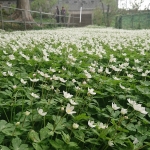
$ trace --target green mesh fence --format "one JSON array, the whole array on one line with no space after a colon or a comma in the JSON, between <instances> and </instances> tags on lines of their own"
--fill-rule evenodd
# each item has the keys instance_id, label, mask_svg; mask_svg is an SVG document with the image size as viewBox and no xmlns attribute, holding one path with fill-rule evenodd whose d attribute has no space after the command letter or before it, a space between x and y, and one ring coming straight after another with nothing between
<instances>
[{"instance_id":1,"label":"green mesh fence","mask_svg":"<svg viewBox=\"0 0 150 150\"><path fill-rule=\"evenodd\" d=\"M139 13L135 14L125 15L116 16L116 22L115 24L116 28L125 29L150 29L150 12L146 13Z\"/></svg>"}]
</instances>

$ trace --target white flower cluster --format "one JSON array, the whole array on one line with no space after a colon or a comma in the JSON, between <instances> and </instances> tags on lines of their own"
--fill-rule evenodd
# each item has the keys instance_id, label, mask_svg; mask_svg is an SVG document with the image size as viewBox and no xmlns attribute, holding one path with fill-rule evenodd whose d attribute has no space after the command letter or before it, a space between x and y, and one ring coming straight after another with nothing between
<instances>
[{"instance_id":1,"label":"white flower cluster","mask_svg":"<svg viewBox=\"0 0 150 150\"><path fill-rule=\"evenodd\" d=\"M142 107L141 104L137 104L135 101L128 99L127 99L130 104L131 104L134 109L135 110L141 112L143 114L147 114L148 113L145 109L145 107Z\"/></svg>"}]
</instances>

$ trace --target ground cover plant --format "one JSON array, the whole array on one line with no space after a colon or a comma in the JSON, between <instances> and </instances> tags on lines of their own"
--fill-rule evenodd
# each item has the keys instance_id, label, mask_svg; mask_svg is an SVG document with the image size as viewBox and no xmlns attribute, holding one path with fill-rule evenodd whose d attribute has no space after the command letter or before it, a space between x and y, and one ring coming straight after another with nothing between
<instances>
[{"instance_id":1,"label":"ground cover plant","mask_svg":"<svg viewBox=\"0 0 150 150\"><path fill-rule=\"evenodd\" d=\"M132 31L111 29L112 28L90 28L71 28L65 29L33 31L0 32L0 131L0 144L1 150L95 150L149 150L150 144L150 73L150 30L137 30Z\"/></svg>"}]
</instances>

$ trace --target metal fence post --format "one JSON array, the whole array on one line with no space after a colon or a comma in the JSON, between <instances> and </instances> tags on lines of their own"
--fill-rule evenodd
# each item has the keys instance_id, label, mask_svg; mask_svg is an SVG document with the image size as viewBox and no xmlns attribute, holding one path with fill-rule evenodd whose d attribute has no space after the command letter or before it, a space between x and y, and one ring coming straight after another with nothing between
<instances>
[{"instance_id":1,"label":"metal fence post","mask_svg":"<svg viewBox=\"0 0 150 150\"><path fill-rule=\"evenodd\" d=\"M1 22L2 28L4 31L4 27L3 16L2 9L2 5L0 5L0 9L1 17Z\"/></svg>"}]
</instances>

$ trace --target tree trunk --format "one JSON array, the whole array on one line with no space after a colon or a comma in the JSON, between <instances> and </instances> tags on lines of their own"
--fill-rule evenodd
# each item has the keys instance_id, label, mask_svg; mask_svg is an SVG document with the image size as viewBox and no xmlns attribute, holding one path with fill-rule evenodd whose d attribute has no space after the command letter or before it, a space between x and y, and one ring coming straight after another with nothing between
<instances>
[{"instance_id":1,"label":"tree trunk","mask_svg":"<svg viewBox=\"0 0 150 150\"><path fill-rule=\"evenodd\" d=\"M17 3L16 4L18 9L24 9L22 10L17 10L13 13L12 17L14 20L25 21L33 21L33 19L30 12L27 10L30 10L30 4L29 0L17 0Z\"/></svg>"},{"instance_id":2,"label":"tree trunk","mask_svg":"<svg viewBox=\"0 0 150 150\"><path fill-rule=\"evenodd\" d=\"M107 8L107 27L111 26L110 25L109 15L110 5L108 3Z\"/></svg>"},{"instance_id":3,"label":"tree trunk","mask_svg":"<svg viewBox=\"0 0 150 150\"><path fill-rule=\"evenodd\" d=\"M106 25L105 13L104 6L103 2L101 1L100 1L102 5L103 17L103 23Z\"/></svg>"}]
</instances>

